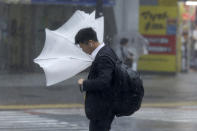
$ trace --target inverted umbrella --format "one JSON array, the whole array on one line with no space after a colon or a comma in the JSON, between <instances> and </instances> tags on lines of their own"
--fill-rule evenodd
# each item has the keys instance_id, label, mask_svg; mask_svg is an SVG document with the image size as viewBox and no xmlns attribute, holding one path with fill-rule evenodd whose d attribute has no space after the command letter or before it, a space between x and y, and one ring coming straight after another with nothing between
<instances>
[{"instance_id":1,"label":"inverted umbrella","mask_svg":"<svg viewBox=\"0 0 197 131\"><path fill-rule=\"evenodd\" d=\"M88 14L82 11L76 11L73 15L66 23L56 30L52 31L48 29L44 30L46 31L46 38L44 47L40 55L35 59L34 58L34 62L40 65L43 69L45 73L47 86L49 86L57 83L72 77L74 76L85 69L90 66L93 60L90 56L82 51L82 49L75 45L75 36L80 29L84 28L91 27L96 31L99 42L101 43L103 42L104 24L104 18L102 17L95 19L95 12Z\"/></svg>"}]
</instances>

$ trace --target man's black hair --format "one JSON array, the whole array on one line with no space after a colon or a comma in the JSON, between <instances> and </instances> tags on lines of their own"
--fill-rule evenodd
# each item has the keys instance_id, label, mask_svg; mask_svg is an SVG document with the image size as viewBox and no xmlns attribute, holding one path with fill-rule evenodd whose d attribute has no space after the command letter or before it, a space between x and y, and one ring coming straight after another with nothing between
<instances>
[{"instance_id":1,"label":"man's black hair","mask_svg":"<svg viewBox=\"0 0 197 131\"><path fill-rule=\"evenodd\" d=\"M91 28L84 28L80 30L79 31L76 35L75 38L75 44L81 44L79 43L88 44L88 41L91 40L97 42L98 42L97 35L95 31Z\"/></svg>"},{"instance_id":2,"label":"man's black hair","mask_svg":"<svg viewBox=\"0 0 197 131\"><path fill-rule=\"evenodd\" d=\"M120 41L121 46L122 45L128 43L129 40L126 38L122 38Z\"/></svg>"}]
</instances>

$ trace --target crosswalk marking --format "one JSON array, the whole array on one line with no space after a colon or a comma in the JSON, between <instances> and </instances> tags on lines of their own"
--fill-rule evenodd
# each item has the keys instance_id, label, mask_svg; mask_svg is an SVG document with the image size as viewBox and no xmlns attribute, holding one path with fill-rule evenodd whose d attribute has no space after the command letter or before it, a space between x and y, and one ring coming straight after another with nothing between
<instances>
[{"instance_id":1,"label":"crosswalk marking","mask_svg":"<svg viewBox=\"0 0 197 131\"><path fill-rule=\"evenodd\" d=\"M175 108L159 108L143 107L133 115L129 116L128 120L129 119L138 119L162 121L171 122L178 122L197 123L197 106L181 106L183 107ZM43 113L59 115L63 114L66 115L71 114L75 114L80 115L85 117L85 113L84 110L80 109L50 109L46 110L42 109L36 109L32 111L39 113Z\"/></svg>"},{"instance_id":2,"label":"crosswalk marking","mask_svg":"<svg viewBox=\"0 0 197 131\"><path fill-rule=\"evenodd\" d=\"M22 111L0 111L0 131L39 131L58 131L65 130L70 131L68 130L79 131L88 131L88 128L84 126L84 127L79 126L77 123L72 123L63 121L59 121L51 118L42 117L38 115L32 114Z\"/></svg>"},{"instance_id":3,"label":"crosswalk marking","mask_svg":"<svg viewBox=\"0 0 197 131\"><path fill-rule=\"evenodd\" d=\"M180 108L143 108L139 111L134 114L135 115L129 116L132 117L140 119L161 121L172 122L182 122L193 123L197 123L197 106L194 106L191 108L184 107Z\"/></svg>"},{"instance_id":4,"label":"crosswalk marking","mask_svg":"<svg viewBox=\"0 0 197 131\"><path fill-rule=\"evenodd\" d=\"M83 109L34 109L30 110L20 110L4 111L0 111L0 131L88 131L88 124L87 119L85 119L84 113L85 113ZM119 118L115 120L112 126L116 127L120 126L116 123L120 123L123 121L129 123L131 123L131 121L140 120L147 120L165 122L170 122L183 123L196 124L197 122L197 106L181 106L183 107L175 108L142 108L132 116ZM64 119L58 118L56 118L60 116L67 117L69 118ZM112 131L119 131L114 128L113 127Z\"/></svg>"}]
</instances>

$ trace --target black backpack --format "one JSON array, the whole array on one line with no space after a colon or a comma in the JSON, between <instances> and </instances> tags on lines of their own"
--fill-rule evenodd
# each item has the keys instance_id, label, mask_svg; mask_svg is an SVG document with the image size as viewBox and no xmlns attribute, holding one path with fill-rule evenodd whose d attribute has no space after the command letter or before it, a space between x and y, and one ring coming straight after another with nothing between
<instances>
[{"instance_id":1,"label":"black backpack","mask_svg":"<svg viewBox=\"0 0 197 131\"><path fill-rule=\"evenodd\" d=\"M119 60L116 61L114 60L109 56L108 56L115 64L115 68L113 76L113 99L112 104L113 110L115 114L117 117L133 115L132 114L135 112L140 109L142 101L144 94L143 82L138 72L134 71L130 68L129 68Z\"/></svg>"}]
</instances>

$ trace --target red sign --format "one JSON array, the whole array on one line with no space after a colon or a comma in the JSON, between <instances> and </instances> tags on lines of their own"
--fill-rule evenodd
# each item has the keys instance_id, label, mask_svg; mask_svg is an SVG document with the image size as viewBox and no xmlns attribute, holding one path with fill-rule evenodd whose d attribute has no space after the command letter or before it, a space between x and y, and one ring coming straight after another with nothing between
<instances>
[{"instance_id":1,"label":"red sign","mask_svg":"<svg viewBox=\"0 0 197 131\"><path fill-rule=\"evenodd\" d=\"M149 54L172 54L170 55L174 54L175 56L176 52L176 36L174 35L144 35L144 36L149 42L149 46L148 48Z\"/></svg>"}]
</instances>

